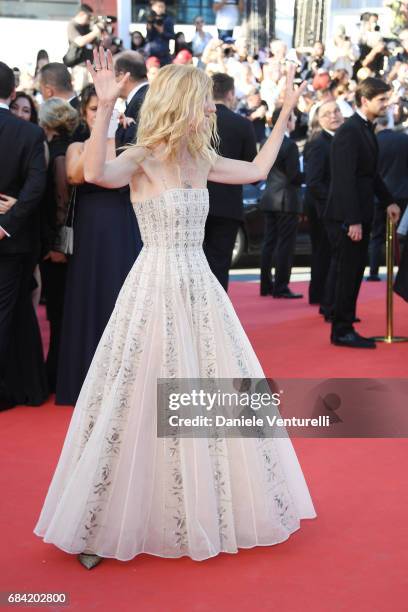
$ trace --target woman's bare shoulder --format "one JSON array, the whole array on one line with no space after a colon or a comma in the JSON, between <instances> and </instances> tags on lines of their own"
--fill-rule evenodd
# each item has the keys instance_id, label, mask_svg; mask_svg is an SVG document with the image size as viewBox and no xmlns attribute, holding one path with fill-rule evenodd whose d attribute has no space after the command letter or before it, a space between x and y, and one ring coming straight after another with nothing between
<instances>
[{"instance_id":1,"label":"woman's bare shoulder","mask_svg":"<svg viewBox=\"0 0 408 612\"><path fill-rule=\"evenodd\" d=\"M76 155L74 154L80 155L83 151L85 146L85 142L73 142L68 146L66 154L69 155Z\"/></svg>"}]
</instances>

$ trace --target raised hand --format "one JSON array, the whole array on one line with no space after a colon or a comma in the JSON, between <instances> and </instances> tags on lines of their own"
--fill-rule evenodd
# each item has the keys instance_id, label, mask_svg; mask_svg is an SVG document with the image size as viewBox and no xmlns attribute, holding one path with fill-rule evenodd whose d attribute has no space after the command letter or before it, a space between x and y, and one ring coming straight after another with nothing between
<instances>
[{"instance_id":1,"label":"raised hand","mask_svg":"<svg viewBox=\"0 0 408 612\"><path fill-rule=\"evenodd\" d=\"M290 111L295 108L298 104L299 99L305 92L307 88L307 82L305 81L297 88L294 87L294 80L296 72L296 65L291 61L287 69L286 78L286 82L285 93L283 103L283 107L286 111Z\"/></svg>"},{"instance_id":2,"label":"raised hand","mask_svg":"<svg viewBox=\"0 0 408 612\"><path fill-rule=\"evenodd\" d=\"M130 73L126 73L121 80L117 81L115 75L112 55L110 50L105 51L101 45L98 49L93 50L94 61L93 65L88 59L86 63L88 71L93 79L97 96L100 102L114 103L119 96L123 87L129 79Z\"/></svg>"}]
</instances>

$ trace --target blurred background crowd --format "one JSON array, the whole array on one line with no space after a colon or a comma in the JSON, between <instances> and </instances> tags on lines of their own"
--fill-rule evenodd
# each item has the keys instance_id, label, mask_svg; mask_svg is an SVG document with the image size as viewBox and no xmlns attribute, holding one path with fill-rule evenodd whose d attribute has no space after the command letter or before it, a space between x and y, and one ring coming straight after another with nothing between
<instances>
[{"instance_id":1,"label":"blurred background crowd","mask_svg":"<svg viewBox=\"0 0 408 612\"><path fill-rule=\"evenodd\" d=\"M270 128L274 109L280 105L285 82L285 59L289 58L298 64L297 77L299 81L306 79L310 84L297 113L295 140L304 140L308 133L316 104L329 98L337 100L345 117L352 113L355 86L370 75L382 78L392 86L392 119L395 125L403 125L408 113L407 94L408 72L408 22L399 14L392 34L383 35L377 13L361 13L358 29L351 33L342 25L338 25L332 39L326 43L316 39L309 47L290 48L284 40L272 39L266 47L254 49L244 37L232 38L240 19L240 2L217 2L213 4L216 17L217 35L210 34L203 17L198 15L194 20L194 34L188 40L183 32L177 32L172 18L168 13L165 2L159 0L151 3L145 13L146 25L144 34L140 31L132 31L130 48L138 52L146 63L149 80L153 79L159 67L172 62L179 64L193 64L212 74L221 72L232 76L235 84L236 110L249 117L256 127L258 142L262 142L263 130ZM63 60L72 73L74 91L78 94L89 81L84 62L92 57L92 47L101 44L115 55L124 50L123 42L113 32L115 18L95 16L91 7L84 4L68 25L69 49ZM43 100L38 81L39 69L49 61L47 49L40 49L35 58L28 58L26 65L13 67L18 90L29 94L38 104ZM27 68L28 64L35 66L31 71Z\"/></svg>"}]
</instances>

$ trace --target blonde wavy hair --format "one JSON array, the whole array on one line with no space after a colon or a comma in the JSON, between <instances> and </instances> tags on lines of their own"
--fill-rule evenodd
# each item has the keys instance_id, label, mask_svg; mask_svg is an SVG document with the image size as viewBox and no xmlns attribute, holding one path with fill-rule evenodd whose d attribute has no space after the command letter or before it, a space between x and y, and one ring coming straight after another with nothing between
<instances>
[{"instance_id":1,"label":"blonde wavy hair","mask_svg":"<svg viewBox=\"0 0 408 612\"><path fill-rule=\"evenodd\" d=\"M61 134L63 133L72 134L79 122L78 115L75 109L66 101L56 97L52 97L47 100L40 106L39 113L39 124L43 127L50 129L54 129Z\"/></svg>"},{"instance_id":2,"label":"blonde wavy hair","mask_svg":"<svg viewBox=\"0 0 408 612\"><path fill-rule=\"evenodd\" d=\"M160 69L157 76L150 85L140 111L136 146L141 146L151 150L159 144L165 144L164 154L165 158L175 161L182 149L186 146L191 156L196 160L203 159L212 164L216 160L219 141L216 125L216 117L214 112L207 118L204 111L206 100L212 99L212 79L201 70L189 65L169 65Z\"/></svg>"}]
</instances>

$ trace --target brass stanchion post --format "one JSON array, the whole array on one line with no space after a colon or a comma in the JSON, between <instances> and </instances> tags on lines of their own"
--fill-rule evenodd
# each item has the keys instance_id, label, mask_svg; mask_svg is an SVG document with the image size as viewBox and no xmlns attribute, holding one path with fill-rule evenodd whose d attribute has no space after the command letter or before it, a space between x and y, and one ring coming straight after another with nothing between
<instances>
[{"instance_id":1,"label":"brass stanchion post","mask_svg":"<svg viewBox=\"0 0 408 612\"><path fill-rule=\"evenodd\" d=\"M395 226L387 214L386 233L386 267L387 271L386 288L386 335L382 336L374 337L374 340L390 344L400 342L408 342L408 337L396 337L393 333L394 322L393 317L393 294L394 272L394 252Z\"/></svg>"}]
</instances>

